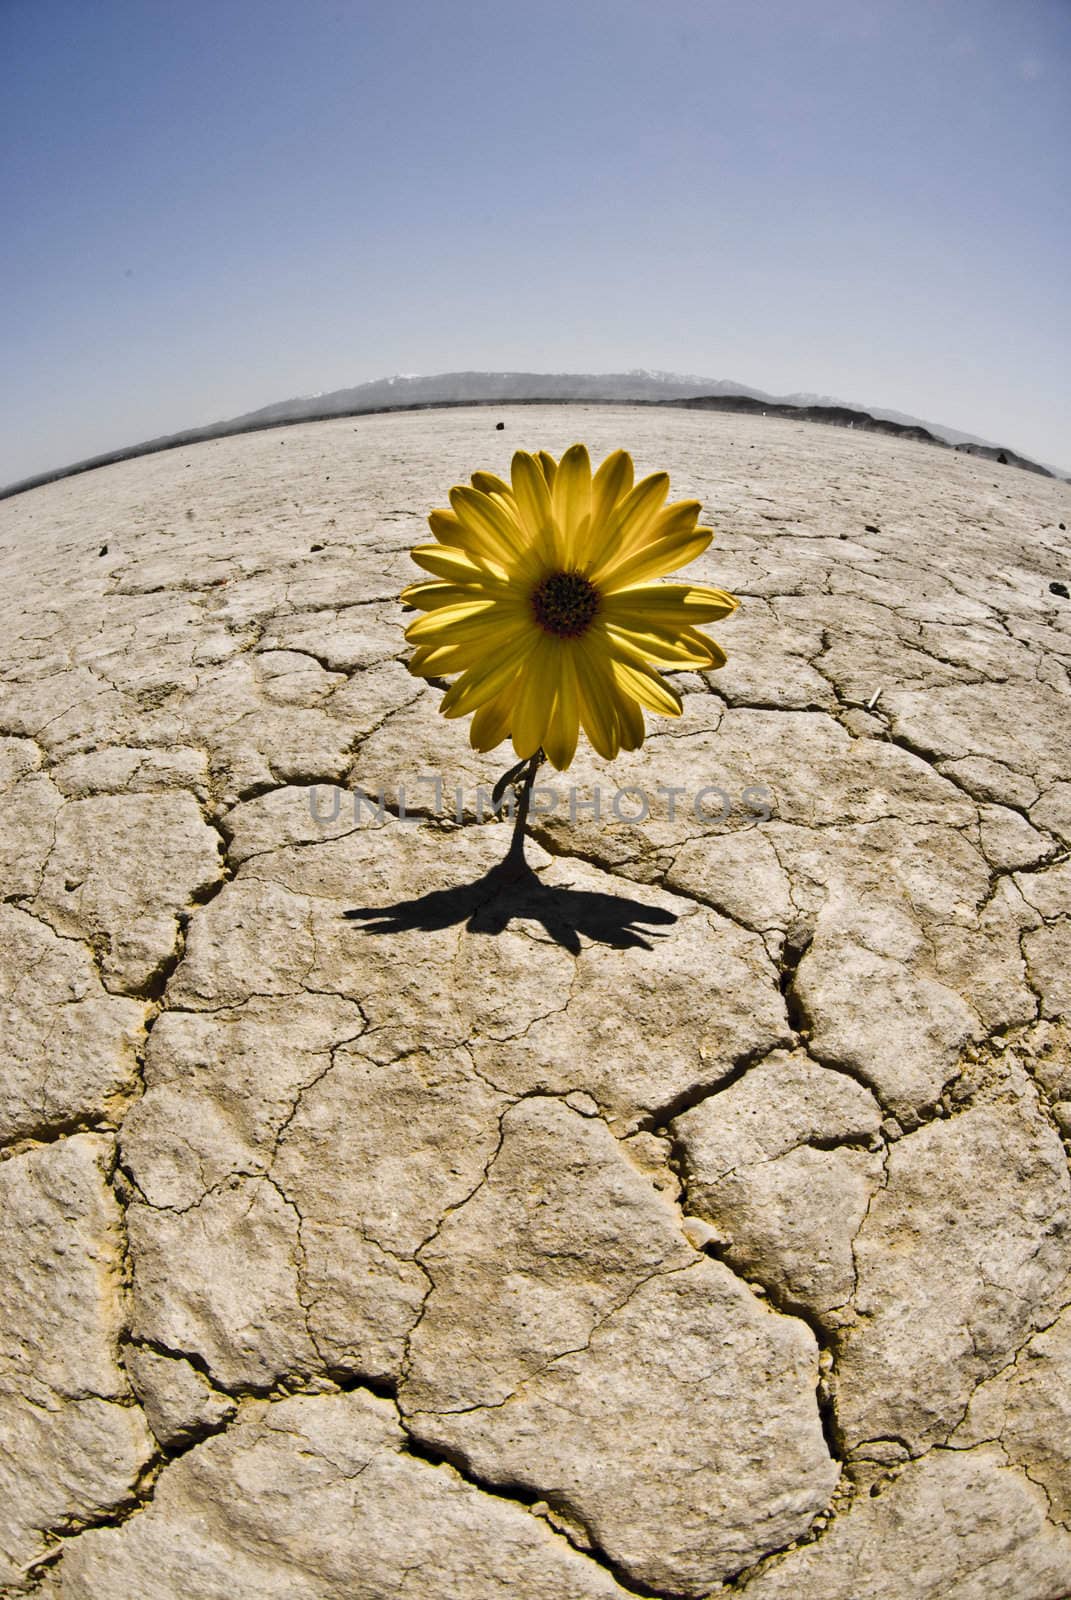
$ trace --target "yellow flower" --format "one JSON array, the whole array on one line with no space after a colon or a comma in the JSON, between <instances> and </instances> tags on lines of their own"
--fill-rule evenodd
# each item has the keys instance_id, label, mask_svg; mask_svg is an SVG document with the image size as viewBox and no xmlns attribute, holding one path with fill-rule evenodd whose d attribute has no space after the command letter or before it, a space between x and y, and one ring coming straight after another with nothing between
<instances>
[{"instance_id":1,"label":"yellow flower","mask_svg":"<svg viewBox=\"0 0 1071 1600\"><path fill-rule=\"evenodd\" d=\"M670 483L666 473L654 473L634 486L630 454L618 449L592 474L587 448L577 443L556 463L548 453L514 455L510 483L483 470L450 491L451 510L432 510L428 521L438 543L415 547L411 557L437 580L410 585L402 601L427 613L408 625L405 637L415 646L409 669L418 676L459 673L439 706L448 718L473 713L470 741L477 750L490 750L511 734L517 757L524 760L542 747L555 767L564 771L573 760L581 725L598 753L607 758L642 745L645 733L643 709L674 717L682 712L681 697L655 669L659 666L713 668L724 664L725 654L695 626L729 616L738 602L720 589L651 582L702 554L714 535L696 524L701 507L695 500L665 505Z\"/></svg>"}]
</instances>

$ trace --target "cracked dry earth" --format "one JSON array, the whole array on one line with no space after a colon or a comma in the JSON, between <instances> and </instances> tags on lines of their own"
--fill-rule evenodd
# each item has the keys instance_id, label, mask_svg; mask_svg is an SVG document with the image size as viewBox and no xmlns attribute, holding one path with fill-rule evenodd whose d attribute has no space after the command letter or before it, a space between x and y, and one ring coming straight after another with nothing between
<instances>
[{"instance_id":1,"label":"cracked dry earth","mask_svg":"<svg viewBox=\"0 0 1071 1600\"><path fill-rule=\"evenodd\" d=\"M4 656L0 703L3 1077L0 1589L66 1600L464 1600L746 1595L749 1600L1055 1600L1071 1592L1071 1241L1069 1235L1071 884L1071 606L1048 588L1068 575L1069 487L930 447L786 422L622 407L437 411L301 426L151 456L38 489L0 505ZM687 711L612 766L583 755L571 773L583 800L630 785L652 797L640 823L559 806L534 821L533 878L504 909L473 888L505 851L506 825L437 815L428 773L471 796L506 766L508 751L478 758L436 710L439 692L406 674L398 594L427 511L477 466L503 470L516 445L560 451L577 437L671 471L674 496L699 496L719 538L693 572L742 596L722 673L679 676ZM311 783L384 794L387 805L314 822ZM692 804L708 784L730 794L729 815ZM743 802L746 786L766 788L769 816Z\"/></svg>"}]
</instances>

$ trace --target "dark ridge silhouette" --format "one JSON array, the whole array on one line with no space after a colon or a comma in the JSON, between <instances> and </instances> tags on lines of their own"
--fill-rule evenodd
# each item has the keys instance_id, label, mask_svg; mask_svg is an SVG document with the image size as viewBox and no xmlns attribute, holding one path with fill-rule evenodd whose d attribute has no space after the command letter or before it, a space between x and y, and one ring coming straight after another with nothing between
<instances>
[{"instance_id":1,"label":"dark ridge silhouette","mask_svg":"<svg viewBox=\"0 0 1071 1600\"><path fill-rule=\"evenodd\" d=\"M1002 465L1010 465L1054 477L1058 475L1023 457L1008 447L1001 448L970 441L955 445L959 452L987 459Z\"/></svg>"},{"instance_id":2,"label":"dark ridge silhouette","mask_svg":"<svg viewBox=\"0 0 1071 1600\"><path fill-rule=\"evenodd\" d=\"M947 448L947 442L920 425L899 423L876 417L867 412L844 406L817 405L795 405L784 402L769 402L740 395L678 398L664 403L678 408L711 410L803 420L871 432L879 432ZM1038 466L1032 469L1050 476L1046 468Z\"/></svg>"}]
</instances>

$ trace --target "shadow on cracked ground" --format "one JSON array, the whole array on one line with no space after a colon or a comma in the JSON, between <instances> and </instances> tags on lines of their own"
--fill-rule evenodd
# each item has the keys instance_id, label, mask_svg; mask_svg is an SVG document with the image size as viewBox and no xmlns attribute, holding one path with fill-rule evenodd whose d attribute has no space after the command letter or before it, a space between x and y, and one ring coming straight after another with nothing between
<instances>
[{"instance_id":1,"label":"shadow on cracked ground","mask_svg":"<svg viewBox=\"0 0 1071 1600\"><path fill-rule=\"evenodd\" d=\"M381 934L437 930L463 923L469 932L498 935L515 919L541 923L549 938L575 955L581 953L580 937L616 948L652 948L652 941L665 936L657 929L676 922L676 915L666 910L615 894L546 885L531 868L508 858L475 881L435 891L387 906L352 908L343 913L348 920L364 922L366 933Z\"/></svg>"}]
</instances>

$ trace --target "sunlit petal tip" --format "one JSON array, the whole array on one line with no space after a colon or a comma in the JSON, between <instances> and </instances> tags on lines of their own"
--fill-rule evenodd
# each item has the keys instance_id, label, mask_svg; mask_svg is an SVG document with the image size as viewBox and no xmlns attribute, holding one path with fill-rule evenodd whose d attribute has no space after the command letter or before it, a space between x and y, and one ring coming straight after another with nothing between
<instances>
[{"instance_id":1,"label":"sunlit petal tip","mask_svg":"<svg viewBox=\"0 0 1071 1600\"><path fill-rule=\"evenodd\" d=\"M508 737L515 697L515 689L510 687L485 702L474 712L470 729L470 743L474 749L482 751L492 750Z\"/></svg>"},{"instance_id":2,"label":"sunlit petal tip","mask_svg":"<svg viewBox=\"0 0 1071 1600\"><path fill-rule=\"evenodd\" d=\"M564 772L569 768L575 756L578 734L573 737L571 744L560 734L553 735L547 734L544 747L545 754L550 764L559 772Z\"/></svg>"},{"instance_id":3,"label":"sunlit petal tip","mask_svg":"<svg viewBox=\"0 0 1071 1600\"><path fill-rule=\"evenodd\" d=\"M512 458L511 469L511 485L520 510L530 514L533 509L538 508L538 514L543 515L550 504L550 493L546 476L540 459L527 452L517 451Z\"/></svg>"},{"instance_id":4,"label":"sunlit petal tip","mask_svg":"<svg viewBox=\"0 0 1071 1600\"><path fill-rule=\"evenodd\" d=\"M488 562L479 562L469 553L458 548L440 544L415 547L410 553L411 558L417 566L439 578L447 581L482 584L492 584L501 569Z\"/></svg>"},{"instance_id":5,"label":"sunlit petal tip","mask_svg":"<svg viewBox=\"0 0 1071 1600\"><path fill-rule=\"evenodd\" d=\"M739 598L725 590L708 585L689 584L676 586L687 591L688 604L701 607L714 606L720 607L726 616L730 615L739 608Z\"/></svg>"},{"instance_id":6,"label":"sunlit petal tip","mask_svg":"<svg viewBox=\"0 0 1071 1600\"><path fill-rule=\"evenodd\" d=\"M558 464L553 456L544 449L538 452L538 461L549 489L553 489L554 482L558 468Z\"/></svg>"},{"instance_id":7,"label":"sunlit petal tip","mask_svg":"<svg viewBox=\"0 0 1071 1600\"><path fill-rule=\"evenodd\" d=\"M646 731L642 709L631 697L622 696L620 701L621 715L621 747L629 751L639 749L643 744Z\"/></svg>"},{"instance_id":8,"label":"sunlit petal tip","mask_svg":"<svg viewBox=\"0 0 1071 1600\"><path fill-rule=\"evenodd\" d=\"M563 454L554 479L553 500L556 511L560 506L581 501L585 510L590 496L592 479L590 459L586 445L574 444Z\"/></svg>"},{"instance_id":9,"label":"sunlit petal tip","mask_svg":"<svg viewBox=\"0 0 1071 1600\"><path fill-rule=\"evenodd\" d=\"M603 482L610 478L621 479L627 477L631 480L634 469L631 454L623 448L619 448L606 456L594 475L596 481ZM632 488L632 481L628 482L628 489Z\"/></svg>"},{"instance_id":10,"label":"sunlit petal tip","mask_svg":"<svg viewBox=\"0 0 1071 1600\"><path fill-rule=\"evenodd\" d=\"M603 525L618 504L633 489L634 469L631 456L625 450L617 450L606 457L594 475L592 486L592 506L593 526Z\"/></svg>"},{"instance_id":11,"label":"sunlit petal tip","mask_svg":"<svg viewBox=\"0 0 1071 1600\"><path fill-rule=\"evenodd\" d=\"M645 489L653 494L657 492L664 498L668 495L670 484L669 474L664 471L658 471L647 476L636 485L636 489ZM691 502L681 502L686 506Z\"/></svg>"},{"instance_id":12,"label":"sunlit petal tip","mask_svg":"<svg viewBox=\"0 0 1071 1600\"><path fill-rule=\"evenodd\" d=\"M507 500L512 500L512 490L509 484L498 475L488 471L477 471L472 474L471 479L472 486L480 492L489 495L498 495Z\"/></svg>"},{"instance_id":13,"label":"sunlit petal tip","mask_svg":"<svg viewBox=\"0 0 1071 1600\"><path fill-rule=\"evenodd\" d=\"M441 508L436 508L429 513L427 519L430 527L437 540L443 543L460 545L463 541L457 537L460 531L459 521L455 513L451 509Z\"/></svg>"}]
</instances>

